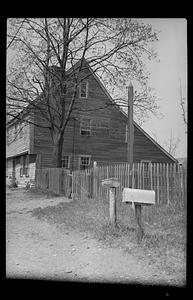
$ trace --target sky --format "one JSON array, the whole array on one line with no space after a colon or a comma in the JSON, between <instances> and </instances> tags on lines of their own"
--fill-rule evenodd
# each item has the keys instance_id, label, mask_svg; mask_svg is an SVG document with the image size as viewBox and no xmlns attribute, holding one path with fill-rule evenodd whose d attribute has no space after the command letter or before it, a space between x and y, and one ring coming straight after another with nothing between
<instances>
[{"instance_id":1,"label":"sky","mask_svg":"<svg viewBox=\"0 0 193 300\"><path fill-rule=\"evenodd\" d=\"M158 35L159 41L155 44L158 56L157 58L161 62L152 61L147 64L148 69L151 73L149 82L150 86L154 88L156 93L161 100L159 101L160 111L164 116L161 120L153 116L147 121L141 127L154 138L156 137L158 142L162 145L165 141L169 140L172 132L174 140L180 139L175 155L176 158L181 157L187 157L187 134L185 134L186 127L183 120L181 107L180 104L180 81L181 79L182 96L186 98L186 104L187 102L187 26L186 19L181 18L177 19L172 18L168 19L163 18L161 19L153 18L155 19L145 19L142 21L152 24L153 29L161 31Z\"/></svg>"}]
</instances>

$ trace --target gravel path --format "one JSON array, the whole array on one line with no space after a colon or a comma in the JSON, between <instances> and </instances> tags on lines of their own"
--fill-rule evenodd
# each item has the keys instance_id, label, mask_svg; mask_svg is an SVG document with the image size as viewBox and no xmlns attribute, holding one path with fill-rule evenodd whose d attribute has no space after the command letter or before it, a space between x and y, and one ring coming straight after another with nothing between
<instances>
[{"instance_id":1,"label":"gravel path","mask_svg":"<svg viewBox=\"0 0 193 300\"><path fill-rule=\"evenodd\" d=\"M158 283L167 282L167 278L166 274L158 274L146 263L125 252L120 249L107 247L85 234L52 224L40 221L31 215L31 211L35 208L59 204L57 203L68 201L64 198L56 198L48 199L44 196L34 199L27 191L20 189L14 190L7 190L6 209L7 216L6 219L6 273L8 278L24 278L64 280L108 282L151 283Z\"/></svg>"}]
</instances>

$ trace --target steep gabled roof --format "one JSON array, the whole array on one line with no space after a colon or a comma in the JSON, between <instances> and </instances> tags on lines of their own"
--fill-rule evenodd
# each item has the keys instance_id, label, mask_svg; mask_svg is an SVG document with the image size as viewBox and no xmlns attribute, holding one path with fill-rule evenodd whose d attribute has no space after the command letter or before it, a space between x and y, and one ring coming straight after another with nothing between
<instances>
[{"instance_id":1,"label":"steep gabled roof","mask_svg":"<svg viewBox=\"0 0 193 300\"><path fill-rule=\"evenodd\" d=\"M30 111L32 107L33 109L37 103L38 105L38 102L42 101L42 97L43 93L42 91L39 96L37 98L32 101L22 109L18 113L18 114L14 116L7 122L6 127L8 127L13 124L12 123L16 122L21 119L20 118L21 115L25 115L29 114L29 109ZM80 64L80 60L78 61L77 61L75 65L67 70L66 73L66 75L70 75L71 73L79 68ZM57 66L49 66L50 70L61 70L61 68ZM87 61L84 59L83 58L83 63L86 63L88 65Z\"/></svg>"},{"instance_id":2,"label":"steep gabled roof","mask_svg":"<svg viewBox=\"0 0 193 300\"><path fill-rule=\"evenodd\" d=\"M125 120L129 119L128 118L127 114L124 111L114 100L108 92L107 90L99 79L97 75L93 71L89 64L87 62L88 67L90 71L91 72L92 72L95 79L101 88L104 92L107 97L118 111L120 112L123 117L124 115ZM172 160L176 163L177 163L177 160L170 154L159 144L144 130L134 121L133 122L135 127L145 135L153 144L157 147L166 155Z\"/></svg>"}]
</instances>

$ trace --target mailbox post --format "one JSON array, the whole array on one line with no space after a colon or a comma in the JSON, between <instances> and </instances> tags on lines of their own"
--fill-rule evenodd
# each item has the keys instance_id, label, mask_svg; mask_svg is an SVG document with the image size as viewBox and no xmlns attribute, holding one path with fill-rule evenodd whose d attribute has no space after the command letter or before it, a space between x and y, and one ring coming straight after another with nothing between
<instances>
[{"instance_id":1,"label":"mailbox post","mask_svg":"<svg viewBox=\"0 0 193 300\"><path fill-rule=\"evenodd\" d=\"M122 198L122 202L129 203L130 203L135 206L135 216L138 227L137 233L137 237L139 241L141 240L144 234L144 230L142 224L141 211L142 205L151 205L155 204L155 191L151 190L144 190L138 189L124 188L123 191Z\"/></svg>"},{"instance_id":2,"label":"mailbox post","mask_svg":"<svg viewBox=\"0 0 193 300\"><path fill-rule=\"evenodd\" d=\"M108 178L110 179L106 179L102 180L102 186L107 186L105 187L109 188L109 211L110 221L111 225L115 226L116 224L116 188L119 187L120 183L118 179L116 178Z\"/></svg>"}]
</instances>

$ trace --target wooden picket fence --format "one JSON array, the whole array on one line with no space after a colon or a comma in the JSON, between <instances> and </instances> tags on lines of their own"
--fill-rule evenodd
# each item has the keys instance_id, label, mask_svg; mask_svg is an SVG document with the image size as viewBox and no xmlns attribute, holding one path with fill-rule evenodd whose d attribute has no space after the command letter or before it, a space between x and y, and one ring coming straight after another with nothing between
<instances>
[{"instance_id":1,"label":"wooden picket fence","mask_svg":"<svg viewBox=\"0 0 193 300\"><path fill-rule=\"evenodd\" d=\"M57 195L63 195L66 197L68 197L71 191L71 178L69 170L68 170L61 168L43 168L39 169L36 169L35 182L35 187L45 191L52 192Z\"/></svg>"},{"instance_id":2,"label":"wooden picket fence","mask_svg":"<svg viewBox=\"0 0 193 300\"><path fill-rule=\"evenodd\" d=\"M130 167L128 163L120 163L118 164L107 165L80 171L73 171L72 176L72 193L74 198L83 199L86 197L91 198L102 198L104 199L108 197L108 192L107 188L101 185L103 179L114 177L118 178L120 182L120 186L117 190L117 197L122 197L122 189L125 187L130 187L138 189L147 189L155 191L156 199L156 204L169 204L170 202L181 201L186 201L187 187L186 183L187 179L187 170L182 166L176 164L156 163L150 163L146 164L142 163L134 163L132 172L130 172Z\"/></svg>"},{"instance_id":3,"label":"wooden picket fence","mask_svg":"<svg viewBox=\"0 0 193 300\"><path fill-rule=\"evenodd\" d=\"M155 191L156 201L157 204L169 204L170 202L181 201L186 201L187 187L187 170L183 167L176 164L154 163L150 163L146 164L142 163L134 163L132 172L130 171L130 167L128 163L118 163L120 164L103 165L88 169L73 171L71 175L68 169L56 168L42 168L36 170L35 182L35 186L40 189L51 192L57 195L63 195L66 197L73 196L73 199L78 199L82 200L86 198L103 199L108 199L108 191L106 187L101 184L103 179L111 178L114 177L119 179L120 183L120 187L117 188L116 194L121 200L123 187L130 187L138 189L147 189Z\"/></svg>"}]
</instances>

